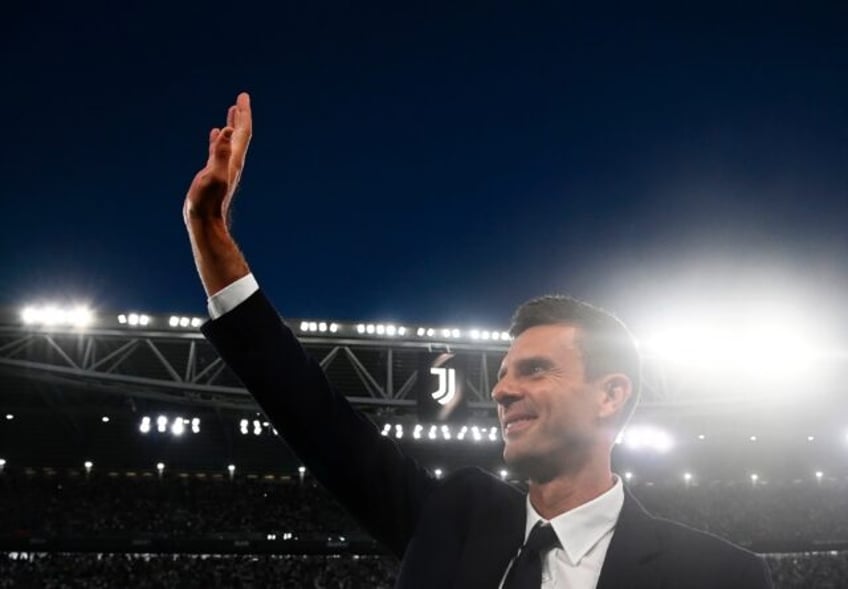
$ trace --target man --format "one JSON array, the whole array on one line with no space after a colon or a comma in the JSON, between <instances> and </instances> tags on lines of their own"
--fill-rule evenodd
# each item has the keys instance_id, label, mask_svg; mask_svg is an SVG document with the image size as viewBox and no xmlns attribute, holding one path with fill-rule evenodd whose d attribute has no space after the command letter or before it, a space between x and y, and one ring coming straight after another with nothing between
<instances>
[{"instance_id":1,"label":"man","mask_svg":"<svg viewBox=\"0 0 848 589\"><path fill-rule=\"evenodd\" d=\"M227 221L233 196L243 168L252 128L249 96L243 93L229 109L225 128L210 131L208 164L193 179L183 209L197 267L208 296L213 321L204 325L204 332L311 472L355 515L369 532L402 559L397 587L464 588L570 587L758 588L771 586L765 565L754 555L717 538L648 515L611 471L610 454L616 436L635 406L639 375L638 351L627 329L614 317L587 304L563 297L546 297L524 304L516 314L512 329L514 340L503 361L493 393L505 441L504 461L529 481L528 495L478 469L464 469L437 481L330 387L318 363L310 359L262 293L231 236Z\"/></svg>"}]
</instances>

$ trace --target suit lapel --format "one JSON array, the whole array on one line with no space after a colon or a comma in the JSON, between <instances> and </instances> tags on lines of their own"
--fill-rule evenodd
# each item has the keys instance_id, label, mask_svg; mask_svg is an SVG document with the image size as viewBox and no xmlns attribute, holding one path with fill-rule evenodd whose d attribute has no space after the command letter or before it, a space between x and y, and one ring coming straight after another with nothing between
<instances>
[{"instance_id":1,"label":"suit lapel","mask_svg":"<svg viewBox=\"0 0 848 589\"><path fill-rule=\"evenodd\" d=\"M508 494L506 501L491 503L475 517L470 527L454 584L454 587L492 589L497 588L510 561L523 543L526 517L525 495L515 490Z\"/></svg>"},{"instance_id":2,"label":"suit lapel","mask_svg":"<svg viewBox=\"0 0 848 589\"><path fill-rule=\"evenodd\" d=\"M625 487L625 499L601 572L597 589L618 589L622 587L634 588L645 587L656 587L659 579L656 566L662 549L651 517Z\"/></svg>"}]
</instances>

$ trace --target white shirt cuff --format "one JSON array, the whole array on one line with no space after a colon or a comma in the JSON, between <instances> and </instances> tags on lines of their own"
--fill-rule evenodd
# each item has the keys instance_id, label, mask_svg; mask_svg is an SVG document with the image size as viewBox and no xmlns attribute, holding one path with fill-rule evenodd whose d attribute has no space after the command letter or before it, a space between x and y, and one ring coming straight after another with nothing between
<instances>
[{"instance_id":1,"label":"white shirt cuff","mask_svg":"<svg viewBox=\"0 0 848 589\"><path fill-rule=\"evenodd\" d=\"M232 310L247 299L259 289L258 283L251 272L243 277L226 286L226 287L209 297L207 305L209 314L212 319L217 319Z\"/></svg>"}]
</instances>

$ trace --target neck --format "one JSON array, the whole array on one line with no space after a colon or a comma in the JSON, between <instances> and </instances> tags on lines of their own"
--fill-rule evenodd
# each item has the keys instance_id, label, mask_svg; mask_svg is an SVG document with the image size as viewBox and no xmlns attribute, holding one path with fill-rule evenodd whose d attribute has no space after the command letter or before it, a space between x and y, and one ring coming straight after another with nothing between
<instances>
[{"instance_id":1,"label":"neck","mask_svg":"<svg viewBox=\"0 0 848 589\"><path fill-rule=\"evenodd\" d=\"M596 498L612 488L614 484L608 453L605 457L592 461L579 471L563 473L543 482L536 482L531 479L529 483L529 492L530 502L539 515L548 520L582 505Z\"/></svg>"}]
</instances>

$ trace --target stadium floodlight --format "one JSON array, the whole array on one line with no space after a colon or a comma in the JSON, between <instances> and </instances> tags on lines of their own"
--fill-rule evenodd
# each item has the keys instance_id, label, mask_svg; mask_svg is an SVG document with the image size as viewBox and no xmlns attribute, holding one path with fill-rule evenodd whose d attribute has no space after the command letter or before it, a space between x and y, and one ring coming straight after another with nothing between
<instances>
[{"instance_id":1,"label":"stadium floodlight","mask_svg":"<svg viewBox=\"0 0 848 589\"><path fill-rule=\"evenodd\" d=\"M185 328L189 326L190 324L190 319L187 317L181 317L179 321L179 326Z\"/></svg>"},{"instance_id":2,"label":"stadium floodlight","mask_svg":"<svg viewBox=\"0 0 848 589\"><path fill-rule=\"evenodd\" d=\"M2 469L6 464L6 460L2 458L0 458L0 469Z\"/></svg>"},{"instance_id":3,"label":"stadium floodlight","mask_svg":"<svg viewBox=\"0 0 848 589\"><path fill-rule=\"evenodd\" d=\"M374 324L367 324L366 327L366 333L372 336L375 332L376 328Z\"/></svg>"},{"instance_id":4,"label":"stadium floodlight","mask_svg":"<svg viewBox=\"0 0 848 589\"><path fill-rule=\"evenodd\" d=\"M436 430L436 426L432 425L429 430L428 437L431 440L435 440L437 436Z\"/></svg>"},{"instance_id":5,"label":"stadium floodlight","mask_svg":"<svg viewBox=\"0 0 848 589\"><path fill-rule=\"evenodd\" d=\"M87 472L90 472L93 466L93 462L89 460L88 460L84 462L84 466Z\"/></svg>"},{"instance_id":6,"label":"stadium floodlight","mask_svg":"<svg viewBox=\"0 0 848 589\"><path fill-rule=\"evenodd\" d=\"M164 469L165 467L164 463L160 462L159 461L156 465L156 469L161 473Z\"/></svg>"},{"instance_id":7,"label":"stadium floodlight","mask_svg":"<svg viewBox=\"0 0 848 589\"><path fill-rule=\"evenodd\" d=\"M398 335L401 336L405 336L407 331L406 327L402 326L399 326L397 330Z\"/></svg>"},{"instance_id":8,"label":"stadium floodlight","mask_svg":"<svg viewBox=\"0 0 848 589\"><path fill-rule=\"evenodd\" d=\"M339 325L335 323L331 323L329 326L329 331L332 333L337 333L339 329L340 326Z\"/></svg>"},{"instance_id":9,"label":"stadium floodlight","mask_svg":"<svg viewBox=\"0 0 848 589\"><path fill-rule=\"evenodd\" d=\"M178 327L180 318L176 316L170 316L169 319L169 323L168 321L169 326L173 328Z\"/></svg>"},{"instance_id":10,"label":"stadium floodlight","mask_svg":"<svg viewBox=\"0 0 848 589\"><path fill-rule=\"evenodd\" d=\"M673 448L674 442L670 434L658 428L647 426L632 426L625 429L620 436L621 442L626 447L633 450L648 450L663 453L667 452Z\"/></svg>"},{"instance_id":11,"label":"stadium floodlight","mask_svg":"<svg viewBox=\"0 0 848 589\"><path fill-rule=\"evenodd\" d=\"M815 439L815 437L811 435L807 436L807 441L810 442L814 441Z\"/></svg>"},{"instance_id":12,"label":"stadium floodlight","mask_svg":"<svg viewBox=\"0 0 848 589\"><path fill-rule=\"evenodd\" d=\"M382 324L377 324L375 330L377 335L384 335L386 332L386 326Z\"/></svg>"},{"instance_id":13,"label":"stadium floodlight","mask_svg":"<svg viewBox=\"0 0 848 589\"><path fill-rule=\"evenodd\" d=\"M756 484L759 479L759 478L758 474L754 473L753 472L750 476L750 479L753 484Z\"/></svg>"},{"instance_id":14,"label":"stadium floodlight","mask_svg":"<svg viewBox=\"0 0 848 589\"><path fill-rule=\"evenodd\" d=\"M94 314L86 305L78 305L68 308L62 308L55 305L47 305L42 307L32 306L27 306L21 312L21 318L24 323L28 325L39 324L46 326L58 326L62 325L79 328L84 328L93 322Z\"/></svg>"},{"instance_id":15,"label":"stadium floodlight","mask_svg":"<svg viewBox=\"0 0 848 589\"><path fill-rule=\"evenodd\" d=\"M497 428L493 426L493 427L490 428L489 433L489 440L493 442L497 442Z\"/></svg>"},{"instance_id":16,"label":"stadium floodlight","mask_svg":"<svg viewBox=\"0 0 848 589\"><path fill-rule=\"evenodd\" d=\"M111 419L107 416L104 416L100 418L103 423L108 423L110 420Z\"/></svg>"},{"instance_id":17,"label":"stadium floodlight","mask_svg":"<svg viewBox=\"0 0 848 589\"><path fill-rule=\"evenodd\" d=\"M683 367L691 374L696 370L717 379L741 378L746 386L753 384L790 384L791 379L801 378L809 374L818 360L828 357L826 339L793 309L785 305L777 305L759 300L748 305L737 302L725 309L708 308L688 309L678 317L669 317L669 328L658 330L655 336L643 339L645 356L653 356Z\"/></svg>"},{"instance_id":18,"label":"stadium floodlight","mask_svg":"<svg viewBox=\"0 0 848 589\"><path fill-rule=\"evenodd\" d=\"M425 328L421 327L419 327L416 332L417 336L421 337L424 336L426 332Z\"/></svg>"},{"instance_id":19,"label":"stadium floodlight","mask_svg":"<svg viewBox=\"0 0 848 589\"><path fill-rule=\"evenodd\" d=\"M443 473L442 469L438 468L436 468L434 472L435 476L440 479L441 478Z\"/></svg>"},{"instance_id":20,"label":"stadium floodlight","mask_svg":"<svg viewBox=\"0 0 848 589\"><path fill-rule=\"evenodd\" d=\"M705 434L699 434L698 437L699 440L705 440L706 437Z\"/></svg>"},{"instance_id":21,"label":"stadium floodlight","mask_svg":"<svg viewBox=\"0 0 848 589\"><path fill-rule=\"evenodd\" d=\"M501 337L501 336L500 332L492 332L491 337L492 340L495 341L499 341Z\"/></svg>"},{"instance_id":22,"label":"stadium floodlight","mask_svg":"<svg viewBox=\"0 0 848 589\"><path fill-rule=\"evenodd\" d=\"M258 420L254 420L253 423L253 432L254 436L258 436L261 435L262 431L262 425L260 421Z\"/></svg>"},{"instance_id":23,"label":"stadium floodlight","mask_svg":"<svg viewBox=\"0 0 848 589\"><path fill-rule=\"evenodd\" d=\"M298 474L302 477L305 475L306 471L306 470L305 466L302 466L298 467Z\"/></svg>"},{"instance_id":24,"label":"stadium floodlight","mask_svg":"<svg viewBox=\"0 0 848 589\"><path fill-rule=\"evenodd\" d=\"M318 325L318 331L322 333L326 332L328 328L327 323L325 322L319 322Z\"/></svg>"},{"instance_id":25,"label":"stadium floodlight","mask_svg":"<svg viewBox=\"0 0 848 589\"><path fill-rule=\"evenodd\" d=\"M444 338L449 338L451 335L451 330L447 328L443 328L441 333Z\"/></svg>"},{"instance_id":26,"label":"stadium floodlight","mask_svg":"<svg viewBox=\"0 0 848 589\"><path fill-rule=\"evenodd\" d=\"M203 319L197 317L193 317L195 318L192 318L190 323L191 327L195 328L199 328L202 324L203 323Z\"/></svg>"},{"instance_id":27,"label":"stadium floodlight","mask_svg":"<svg viewBox=\"0 0 848 589\"><path fill-rule=\"evenodd\" d=\"M229 464L227 468L229 472L231 475L235 472L236 468L234 464Z\"/></svg>"},{"instance_id":28,"label":"stadium floodlight","mask_svg":"<svg viewBox=\"0 0 848 589\"><path fill-rule=\"evenodd\" d=\"M119 314L118 316L118 320L119 324L126 324L128 323L128 319L126 315L127 314Z\"/></svg>"},{"instance_id":29,"label":"stadium floodlight","mask_svg":"<svg viewBox=\"0 0 848 589\"><path fill-rule=\"evenodd\" d=\"M363 324L359 324L356 326L356 330L358 334L364 334L366 331L366 326Z\"/></svg>"},{"instance_id":30,"label":"stadium floodlight","mask_svg":"<svg viewBox=\"0 0 848 589\"><path fill-rule=\"evenodd\" d=\"M504 469L501 469L499 473L502 480L506 480L506 479L508 475L508 471Z\"/></svg>"},{"instance_id":31,"label":"stadium floodlight","mask_svg":"<svg viewBox=\"0 0 848 589\"><path fill-rule=\"evenodd\" d=\"M475 340L480 339L480 330L476 329L471 329L469 333L471 338L471 339Z\"/></svg>"},{"instance_id":32,"label":"stadium floodlight","mask_svg":"<svg viewBox=\"0 0 848 589\"><path fill-rule=\"evenodd\" d=\"M491 333L487 330L483 330L480 335L482 340L489 340L491 336Z\"/></svg>"},{"instance_id":33,"label":"stadium floodlight","mask_svg":"<svg viewBox=\"0 0 848 589\"><path fill-rule=\"evenodd\" d=\"M166 416L161 415L157 417L157 431L160 433L164 433L167 429L168 420Z\"/></svg>"},{"instance_id":34,"label":"stadium floodlight","mask_svg":"<svg viewBox=\"0 0 848 589\"><path fill-rule=\"evenodd\" d=\"M12 420L14 419L14 415L10 413L9 413L5 415L7 421L8 420Z\"/></svg>"},{"instance_id":35,"label":"stadium floodlight","mask_svg":"<svg viewBox=\"0 0 848 589\"><path fill-rule=\"evenodd\" d=\"M396 424L395 427L395 435L396 439L402 439L403 437L403 428L402 424Z\"/></svg>"},{"instance_id":36,"label":"stadium floodlight","mask_svg":"<svg viewBox=\"0 0 848 589\"><path fill-rule=\"evenodd\" d=\"M693 475L689 472L685 472L683 476L684 480L687 484L691 482L693 477Z\"/></svg>"},{"instance_id":37,"label":"stadium floodlight","mask_svg":"<svg viewBox=\"0 0 848 589\"><path fill-rule=\"evenodd\" d=\"M428 328L426 332L426 335L429 337L433 337L435 334L435 330L432 328Z\"/></svg>"},{"instance_id":38,"label":"stadium floodlight","mask_svg":"<svg viewBox=\"0 0 848 589\"><path fill-rule=\"evenodd\" d=\"M823 472L821 471L816 471L815 474L815 476L818 482L822 482L821 481L823 477Z\"/></svg>"},{"instance_id":39,"label":"stadium floodlight","mask_svg":"<svg viewBox=\"0 0 848 589\"><path fill-rule=\"evenodd\" d=\"M186 421L182 418L178 416L173 422L171 426L171 433L176 437L182 436L185 431L184 422Z\"/></svg>"},{"instance_id":40,"label":"stadium floodlight","mask_svg":"<svg viewBox=\"0 0 848 589\"><path fill-rule=\"evenodd\" d=\"M200 419L196 417L191 419L191 428L193 433L196 434L200 432Z\"/></svg>"},{"instance_id":41,"label":"stadium floodlight","mask_svg":"<svg viewBox=\"0 0 848 589\"><path fill-rule=\"evenodd\" d=\"M146 434L150 432L151 426L151 422L150 417L146 416L142 418L142 420L139 429L142 434Z\"/></svg>"},{"instance_id":42,"label":"stadium floodlight","mask_svg":"<svg viewBox=\"0 0 848 589\"><path fill-rule=\"evenodd\" d=\"M247 435L248 433L249 424L249 420L247 419L241 419L240 422L240 431L242 435Z\"/></svg>"},{"instance_id":43,"label":"stadium floodlight","mask_svg":"<svg viewBox=\"0 0 848 589\"><path fill-rule=\"evenodd\" d=\"M313 332L317 331L318 327L317 322L310 322L309 325L309 330Z\"/></svg>"},{"instance_id":44,"label":"stadium floodlight","mask_svg":"<svg viewBox=\"0 0 848 589\"><path fill-rule=\"evenodd\" d=\"M756 442L758 438L757 437L756 435L751 435L749 438L750 441L752 442Z\"/></svg>"},{"instance_id":45,"label":"stadium floodlight","mask_svg":"<svg viewBox=\"0 0 848 589\"><path fill-rule=\"evenodd\" d=\"M397 327L394 325L390 324L386 326L386 335L391 336L395 336L397 333Z\"/></svg>"},{"instance_id":46,"label":"stadium floodlight","mask_svg":"<svg viewBox=\"0 0 848 589\"><path fill-rule=\"evenodd\" d=\"M629 481L633 478L633 473L629 471L626 471L624 475L626 480Z\"/></svg>"},{"instance_id":47,"label":"stadium floodlight","mask_svg":"<svg viewBox=\"0 0 848 589\"><path fill-rule=\"evenodd\" d=\"M451 332L451 336L454 338L458 338L461 337L461 333L459 329L454 328Z\"/></svg>"}]
</instances>

